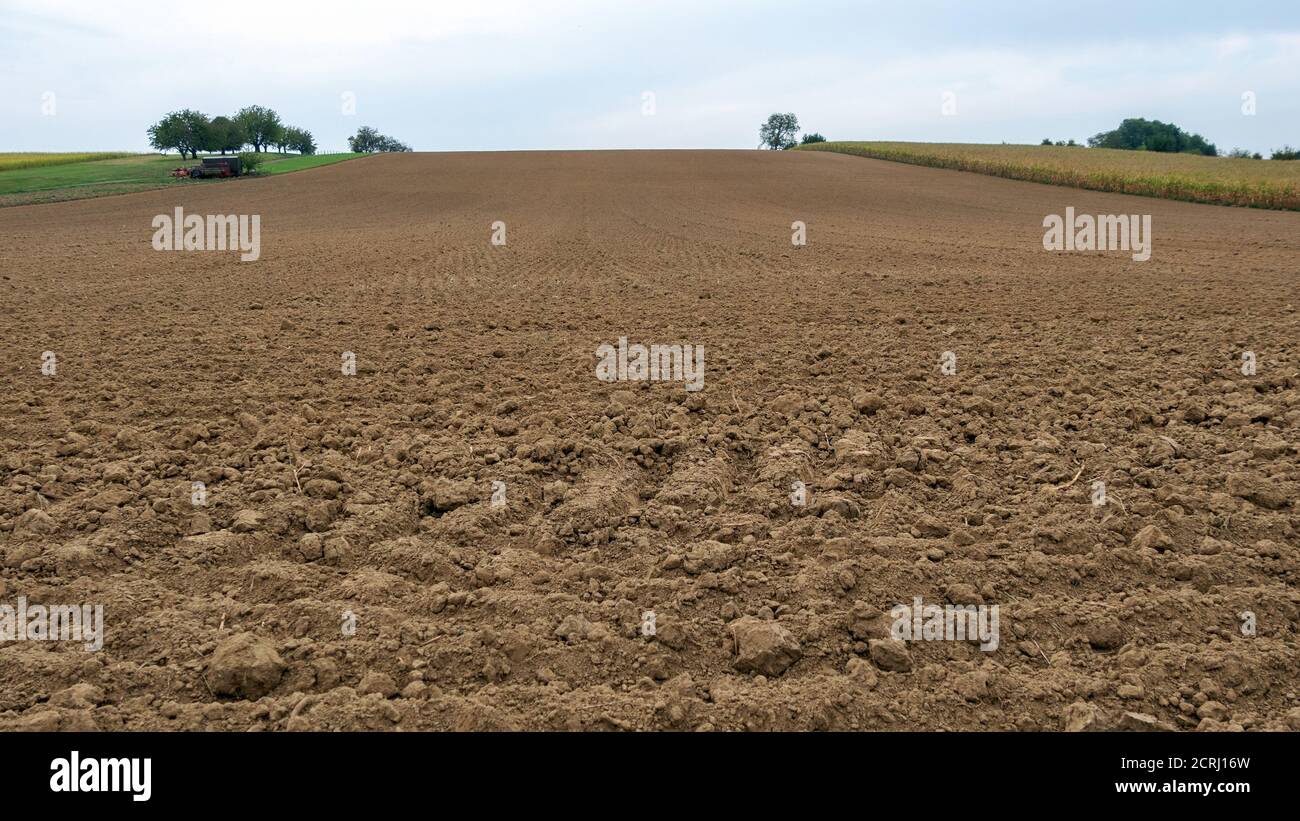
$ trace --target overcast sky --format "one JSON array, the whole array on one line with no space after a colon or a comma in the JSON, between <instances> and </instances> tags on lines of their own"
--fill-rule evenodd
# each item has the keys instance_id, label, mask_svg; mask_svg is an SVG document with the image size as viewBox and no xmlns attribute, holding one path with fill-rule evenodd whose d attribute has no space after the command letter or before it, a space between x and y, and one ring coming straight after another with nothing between
<instances>
[{"instance_id":1,"label":"overcast sky","mask_svg":"<svg viewBox=\"0 0 1300 821\"><path fill-rule=\"evenodd\" d=\"M286 122L312 130L323 150L346 150L345 137L368 124L421 150L609 148L752 148L768 113L793 111L805 129L839 139L1036 143L1044 137L1084 139L1133 115L1172 121L1220 146L1266 151L1286 143L1300 146L1300 1L1268 2L1000 2L779 2L715 0L562 0L275 2L172 3L131 0L0 0L0 150L147 150L146 127L168 111L191 106L214 116L254 103L275 108ZM1245 92L1254 92L1256 115L1242 114ZM954 94L955 115L941 113L945 91ZM344 113L348 93L356 114Z\"/></svg>"}]
</instances>

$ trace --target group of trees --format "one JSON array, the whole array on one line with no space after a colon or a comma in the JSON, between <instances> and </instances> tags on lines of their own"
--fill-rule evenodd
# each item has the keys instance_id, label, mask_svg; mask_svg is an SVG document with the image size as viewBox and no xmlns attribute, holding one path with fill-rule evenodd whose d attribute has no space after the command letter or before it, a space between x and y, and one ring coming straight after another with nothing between
<instances>
[{"instance_id":1,"label":"group of trees","mask_svg":"<svg viewBox=\"0 0 1300 821\"><path fill-rule=\"evenodd\" d=\"M1270 160L1295 160L1300 159L1300 149L1291 148L1289 145L1285 145L1281 148L1275 149L1271 152ZM1261 160L1265 158L1258 152L1251 152L1244 149L1236 148L1228 152L1226 156L1234 158L1241 158Z\"/></svg>"},{"instance_id":2,"label":"group of trees","mask_svg":"<svg viewBox=\"0 0 1300 821\"><path fill-rule=\"evenodd\" d=\"M1087 140L1089 146L1095 147L1162 152L1189 153L1210 156L1220 156L1218 148L1199 134L1188 133L1174 124L1139 118L1130 118L1123 121L1118 128L1095 135ZM1287 146L1272 151L1271 160L1289 160L1300 159L1300 152ZM1237 148L1224 153L1226 157L1263 160L1263 154ZM1044 139L1041 145L1076 146L1075 140L1053 142L1049 139Z\"/></svg>"},{"instance_id":3,"label":"group of trees","mask_svg":"<svg viewBox=\"0 0 1300 821\"><path fill-rule=\"evenodd\" d=\"M1117 129L1099 133L1088 139L1088 145L1094 147L1179 153L1191 153L1217 157L1217 147L1198 134L1191 134L1171 123L1139 118L1124 119Z\"/></svg>"},{"instance_id":4,"label":"group of trees","mask_svg":"<svg viewBox=\"0 0 1300 821\"><path fill-rule=\"evenodd\" d=\"M315 154L317 147L312 134L305 129L284 125L276 111L265 107L256 105L243 108L232 117L220 116L211 118L199 111L188 109L171 112L147 130L151 146L162 152L176 150L184 157L197 158L198 152L238 152L244 145L251 145L256 152L263 152L273 148L281 152L292 151L301 154Z\"/></svg>"},{"instance_id":5,"label":"group of trees","mask_svg":"<svg viewBox=\"0 0 1300 821\"><path fill-rule=\"evenodd\" d=\"M826 141L825 137L818 133L806 133L796 144L796 139L800 126L796 115L792 113L778 113L770 115L767 121L760 126L760 148L768 148L774 150L786 150L792 148L797 144L804 145Z\"/></svg>"},{"instance_id":6,"label":"group of trees","mask_svg":"<svg viewBox=\"0 0 1300 821\"><path fill-rule=\"evenodd\" d=\"M408 145L394 138L379 134L375 128L364 126L358 129L357 135L348 138L350 150L357 153L405 152L413 151Z\"/></svg>"}]
</instances>

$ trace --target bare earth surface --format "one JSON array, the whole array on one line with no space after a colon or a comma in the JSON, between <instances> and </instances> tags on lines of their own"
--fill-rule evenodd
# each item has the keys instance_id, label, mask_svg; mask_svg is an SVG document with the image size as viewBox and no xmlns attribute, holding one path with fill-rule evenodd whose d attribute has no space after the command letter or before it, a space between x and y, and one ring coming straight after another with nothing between
<instances>
[{"instance_id":1,"label":"bare earth surface","mask_svg":"<svg viewBox=\"0 0 1300 821\"><path fill-rule=\"evenodd\" d=\"M77 641L0 643L0 729L826 729L1299 728L1300 514L1300 214L1230 209L1065 189L827 153L639 152L389 155L277 178L0 210L0 603L103 604L104 649L90 653ZM151 219L180 205L189 213L262 215L262 259L242 264L234 252L154 252ZM1001 643L991 653L963 640L888 644L889 609L919 596L923 602L998 605ZM1084 214L1153 214L1154 254L1044 252L1042 219L1069 206ZM706 387L598 381L595 349L618 341L704 345ZM808 246L791 247L792 221L807 222ZM41 375L42 351L56 352L57 374ZM507 223L506 246L489 243L495 220ZM342 352L356 353L357 374L342 373ZM957 355L955 375L940 372L943 352ZM1241 373L1245 351L1257 354L1256 375ZM792 504L793 482L806 483L806 504ZM1092 504L1095 481L1105 482L1107 505Z\"/></svg>"}]
</instances>

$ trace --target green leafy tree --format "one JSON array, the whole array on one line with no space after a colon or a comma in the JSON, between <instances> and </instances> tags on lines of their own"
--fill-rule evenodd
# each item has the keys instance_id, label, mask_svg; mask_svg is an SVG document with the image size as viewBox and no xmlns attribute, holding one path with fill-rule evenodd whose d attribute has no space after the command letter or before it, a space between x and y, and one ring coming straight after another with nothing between
<instances>
[{"instance_id":1,"label":"green leafy tree","mask_svg":"<svg viewBox=\"0 0 1300 821\"><path fill-rule=\"evenodd\" d=\"M256 152L262 152L270 146L278 144L283 138L283 125L278 114L269 108L253 105L241 109L236 115L234 119L243 130L247 142L251 144Z\"/></svg>"},{"instance_id":2,"label":"green leafy tree","mask_svg":"<svg viewBox=\"0 0 1300 821\"><path fill-rule=\"evenodd\" d=\"M251 174L256 173L258 168L263 164L264 158L261 154L250 152L239 153L242 167L242 174Z\"/></svg>"},{"instance_id":3,"label":"green leafy tree","mask_svg":"<svg viewBox=\"0 0 1300 821\"><path fill-rule=\"evenodd\" d=\"M147 130L151 146L165 153L169 150L177 150L183 159L187 154L196 159L199 150L206 150L211 138L210 134L211 124L206 115L190 108L170 113Z\"/></svg>"},{"instance_id":4,"label":"green leafy tree","mask_svg":"<svg viewBox=\"0 0 1300 821\"><path fill-rule=\"evenodd\" d=\"M284 132L283 145L290 150L302 155L311 155L316 153L317 147L310 132L305 129L294 127L285 127Z\"/></svg>"},{"instance_id":5,"label":"green leafy tree","mask_svg":"<svg viewBox=\"0 0 1300 821\"><path fill-rule=\"evenodd\" d=\"M800 142L801 145L808 145L810 144L826 142L826 138L819 133L814 132L810 133L804 134Z\"/></svg>"},{"instance_id":6,"label":"green leafy tree","mask_svg":"<svg viewBox=\"0 0 1300 821\"><path fill-rule=\"evenodd\" d=\"M356 135L348 138L349 147L352 152L357 153L371 153L377 150L378 141L381 136L374 128L367 126L363 126L358 129Z\"/></svg>"},{"instance_id":7,"label":"green leafy tree","mask_svg":"<svg viewBox=\"0 0 1300 821\"><path fill-rule=\"evenodd\" d=\"M1096 147L1176 153L1191 153L1213 156L1218 154L1217 147L1200 135L1188 133L1174 124L1154 120L1150 121L1140 118L1130 118L1124 120L1117 129L1099 133L1088 139L1089 146Z\"/></svg>"},{"instance_id":8,"label":"green leafy tree","mask_svg":"<svg viewBox=\"0 0 1300 821\"><path fill-rule=\"evenodd\" d=\"M1272 150L1270 160L1295 160L1300 159L1300 149L1291 148L1288 144L1282 147L1283 148Z\"/></svg>"},{"instance_id":9,"label":"green leafy tree","mask_svg":"<svg viewBox=\"0 0 1300 821\"><path fill-rule=\"evenodd\" d=\"M358 131L356 135L348 138L350 150L357 153L398 152L411 152L411 148L403 142L379 133L373 127L363 126Z\"/></svg>"},{"instance_id":10,"label":"green leafy tree","mask_svg":"<svg viewBox=\"0 0 1300 821\"><path fill-rule=\"evenodd\" d=\"M181 132L177 113L171 113L147 129L150 145L161 153L166 153L175 149L184 158L186 152L181 149Z\"/></svg>"},{"instance_id":11,"label":"green leafy tree","mask_svg":"<svg viewBox=\"0 0 1300 821\"><path fill-rule=\"evenodd\" d=\"M796 143L795 137L799 130L799 123L794 113L777 114L771 114L768 119L760 128L760 146L775 150L784 150L794 147Z\"/></svg>"},{"instance_id":12,"label":"green leafy tree","mask_svg":"<svg viewBox=\"0 0 1300 821\"><path fill-rule=\"evenodd\" d=\"M209 138L204 150L211 152L216 151L224 155L228 152L238 152L247 141L242 128L239 124L230 118L223 116L217 116L211 120L208 133Z\"/></svg>"}]
</instances>

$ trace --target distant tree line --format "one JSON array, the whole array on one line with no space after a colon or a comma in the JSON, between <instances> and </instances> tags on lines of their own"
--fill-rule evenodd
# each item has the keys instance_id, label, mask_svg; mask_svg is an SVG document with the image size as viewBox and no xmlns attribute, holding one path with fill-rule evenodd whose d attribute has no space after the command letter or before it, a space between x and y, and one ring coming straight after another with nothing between
<instances>
[{"instance_id":1,"label":"distant tree line","mask_svg":"<svg viewBox=\"0 0 1300 821\"><path fill-rule=\"evenodd\" d=\"M176 150L184 157L197 158L198 152L238 153L245 145L251 145L256 152L264 152L272 148L280 152L291 151L305 155L316 154L317 146L311 133L305 129L284 125L274 110L262 106L253 105L244 108L231 117L219 116L212 118L196 110L186 109L169 113L147 130L151 146L162 152Z\"/></svg>"},{"instance_id":2,"label":"distant tree line","mask_svg":"<svg viewBox=\"0 0 1300 821\"><path fill-rule=\"evenodd\" d=\"M1188 133L1174 124L1140 118L1130 118L1122 121L1118 128L1096 134L1088 139L1089 146L1096 147L1174 153L1191 153L1217 157L1218 148L1199 134Z\"/></svg>"},{"instance_id":3,"label":"distant tree line","mask_svg":"<svg viewBox=\"0 0 1300 821\"><path fill-rule=\"evenodd\" d=\"M349 147L353 153L412 152L411 147L397 139L380 134L374 128L367 126L360 127L356 135L348 138Z\"/></svg>"},{"instance_id":4,"label":"distant tree line","mask_svg":"<svg viewBox=\"0 0 1300 821\"><path fill-rule=\"evenodd\" d=\"M1261 153L1238 148L1221 153L1215 145L1200 135L1187 132L1173 124L1139 118L1130 118L1123 121L1117 129L1100 133L1088 139L1088 145L1094 147L1184 153L1260 160L1265 159ZM1291 160L1300 159L1300 151L1287 146L1272 151L1270 160ZM1076 145L1071 139L1068 143L1057 141L1055 145ZM1042 145L1052 145L1051 140L1044 140Z\"/></svg>"}]
</instances>

